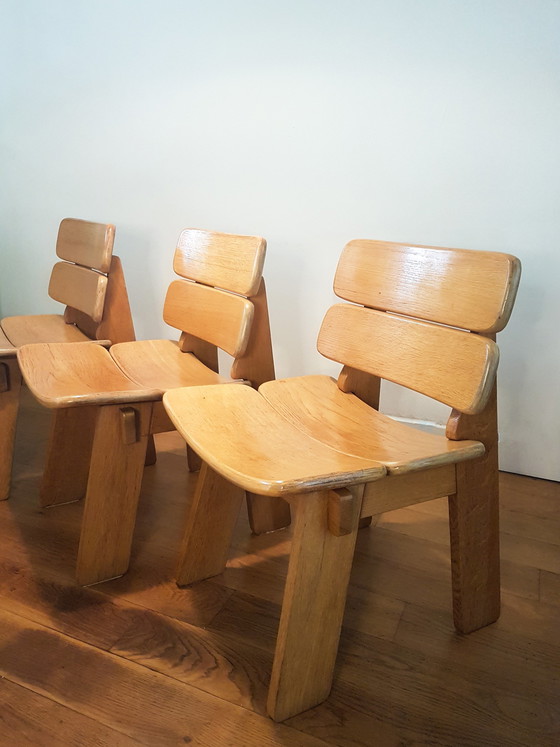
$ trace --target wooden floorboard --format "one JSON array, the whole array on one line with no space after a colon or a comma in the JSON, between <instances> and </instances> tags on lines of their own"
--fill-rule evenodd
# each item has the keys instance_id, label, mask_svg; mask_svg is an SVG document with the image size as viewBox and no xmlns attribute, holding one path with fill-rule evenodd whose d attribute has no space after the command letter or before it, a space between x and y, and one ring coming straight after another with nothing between
<instances>
[{"instance_id":1,"label":"wooden floorboard","mask_svg":"<svg viewBox=\"0 0 560 747\"><path fill-rule=\"evenodd\" d=\"M120 579L84 589L73 582L82 507L81 503L40 510L37 498L49 414L26 395L18 434L11 499L0 505L0 745L163 745L184 744L240 747L340 745L344 747L405 745L555 747L560 743L560 484L502 473L502 615L497 623L465 637L455 633L452 625L447 508L445 498L383 515L377 527L359 533L332 693L325 703L278 725L263 715L290 547L290 531L251 537L245 512L239 517L227 570L214 579L181 590L173 581L183 518L195 481L187 474L184 444L176 434L158 436L159 463L145 471L130 571Z\"/></svg>"}]
</instances>

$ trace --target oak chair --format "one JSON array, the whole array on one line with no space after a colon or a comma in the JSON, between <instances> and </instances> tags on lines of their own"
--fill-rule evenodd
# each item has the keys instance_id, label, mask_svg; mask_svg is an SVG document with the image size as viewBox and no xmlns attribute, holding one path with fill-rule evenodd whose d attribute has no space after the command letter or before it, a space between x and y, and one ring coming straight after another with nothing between
<instances>
[{"instance_id":1,"label":"oak chair","mask_svg":"<svg viewBox=\"0 0 560 747\"><path fill-rule=\"evenodd\" d=\"M318 350L326 357L344 365L337 381L326 376L311 376L267 382L257 391L242 387L179 389L164 394L164 406L181 434L204 461L185 531L177 583L188 584L222 572L243 490L287 499L295 516L292 545L268 700L269 715L280 721L322 702L330 691L356 537L360 522L378 513L449 495L453 608L455 628L464 634L497 620L499 612L498 487L496 381L498 350L493 336L508 323L521 271L517 258L503 254L359 240L350 242L342 252L334 282L335 293L347 302L328 309L318 337ZM445 436L427 433L395 421L377 411L380 379L387 379L439 400L452 408Z\"/></svg>"},{"instance_id":2,"label":"oak chair","mask_svg":"<svg viewBox=\"0 0 560 747\"><path fill-rule=\"evenodd\" d=\"M81 413L82 433L87 422L92 444L90 464L57 489L56 500L71 501L86 495L76 573L78 582L87 585L119 576L127 571L148 438L152 434L175 430L162 405L162 393L175 387L224 384L235 381L256 386L274 377L274 372L265 287L262 275L266 244L263 238L187 229L181 234L174 258L174 272L181 277L169 285L163 309L163 321L182 333L179 341L153 340L119 343L107 350L99 346L42 344L22 347L17 354L22 373L31 391L42 404L70 418L73 413ZM286 526L290 521L288 504L248 495L249 514L255 531L264 531ZM75 439L74 418L59 437L65 439L68 471L72 469L71 449ZM234 358L230 377L218 373L218 347ZM189 456L191 469L199 468L193 452Z\"/></svg>"},{"instance_id":3,"label":"oak chair","mask_svg":"<svg viewBox=\"0 0 560 747\"><path fill-rule=\"evenodd\" d=\"M115 232L114 225L67 218L60 223L56 245L56 253L60 260L53 266L48 289L49 296L66 306L63 314L13 316L2 319L0 334L0 500L8 498L10 487L14 440L20 392L21 376L16 356L18 348L26 344L50 342L63 343L97 342L106 345L116 342L134 340L134 330L120 258L112 254ZM68 474L61 474L57 467L60 445L57 435L61 427L60 419L56 414L53 419L44 485L68 479ZM74 443L74 459L78 459L79 447ZM43 506L46 493L43 488L41 492ZM77 422L75 429L79 434L80 428Z\"/></svg>"}]
</instances>

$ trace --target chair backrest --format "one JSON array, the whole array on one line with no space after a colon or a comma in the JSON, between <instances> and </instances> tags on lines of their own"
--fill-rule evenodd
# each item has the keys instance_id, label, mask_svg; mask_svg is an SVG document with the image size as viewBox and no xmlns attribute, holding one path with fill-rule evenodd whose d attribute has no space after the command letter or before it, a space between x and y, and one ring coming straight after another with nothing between
<instances>
[{"instance_id":1,"label":"chair backrest","mask_svg":"<svg viewBox=\"0 0 560 747\"><path fill-rule=\"evenodd\" d=\"M108 282L108 274L111 266L115 227L110 224L102 224L67 218L62 221L59 228L56 249L57 256L62 260L54 265L50 279L48 292L51 297L71 308L83 313L95 323L102 321Z\"/></svg>"},{"instance_id":2,"label":"chair backrest","mask_svg":"<svg viewBox=\"0 0 560 747\"><path fill-rule=\"evenodd\" d=\"M181 233L174 258L174 270L183 279L174 281L169 286L164 305L163 319L166 323L184 333L182 340L202 340L225 351L238 360L246 352L250 339L255 310L250 298L258 294L262 284L262 271L266 249L266 242L262 237L234 235L194 229L186 229ZM196 352L186 344L181 347L186 352Z\"/></svg>"},{"instance_id":3,"label":"chair backrest","mask_svg":"<svg viewBox=\"0 0 560 747\"><path fill-rule=\"evenodd\" d=\"M405 386L434 398L464 413L473 414L482 410L491 391L498 363L498 349L492 337L506 325L512 310L520 275L520 263L514 256L499 253L407 245L380 241L356 240L346 245L340 258L334 282L335 294L353 304L337 304L326 313L318 340L318 350L330 359Z\"/></svg>"}]
</instances>

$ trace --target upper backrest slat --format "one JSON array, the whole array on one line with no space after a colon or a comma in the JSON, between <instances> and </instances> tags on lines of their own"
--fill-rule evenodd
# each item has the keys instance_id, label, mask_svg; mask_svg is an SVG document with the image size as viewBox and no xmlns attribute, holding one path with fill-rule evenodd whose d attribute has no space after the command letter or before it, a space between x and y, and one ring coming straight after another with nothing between
<instances>
[{"instance_id":1,"label":"upper backrest slat","mask_svg":"<svg viewBox=\"0 0 560 747\"><path fill-rule=\"evenodd\" d=\"M228 353L235 358L243 354L247 346L254 313L254 308L252 302L240 295L236 295L201 284L184 280L172 281L168 289L164 305L163 317L165 322L171 326L215 345Z\"/></svg>"},{"instance_id":2,"label":"upper backrest slat","mask_svg":"<svg viewBox=\"0 0 560 747\"><path fill-rule=\"evenodd\" d=\"M108 282L107 276L88 268L66 262L58 262L54 266L51 274L48 291L50 297L89 316L95 322L100 322L103 316L104 304Z\"/></svg>"},{"instance_id":3,"label":"upper backrest slat","mask_svg":"<svg viewBox=\"0 0 560 747\"><path fill-rule=\"evenodd\" d=\"M262 237L236 235L195 229L185 229L180 235L174 258L173 268L178 275L211 286L221 288L249 297L255 295L259 289L266 249L266 242Z\"/></svg>"},{"instance_id":4,"label":"upper backrest slat","mask_svg":"<svg viewBox=\"0 0 560 747\"><path fill-rule=\"evenodd\" d=\"M67 218L61 221L57 238L56 253L59 258L107 274L110 268L115 232L115 227L110 224L102 224L76 219Z\"/></svg>"},{"instance_id":5,"label":"upper backrest slat","mask_svg":"<svg viewBox=\"0 0 560 747\"><path fill-rule=\"evenodd\" d=\"M321 354L338 362L408 387L440 401L465 413L474 414L484 407L492 387L499 357L497 344L488 338L461 330L420 321L349 304L337 304L329 309L324 319L318 338L318 349Z\"/></svg>"},{"instance_id":6,"label":"upper backrest slat","mask_svg":"<svg viewBox=\"0 0 560 747\"><path fill-rule=\"evenodd\" d=\"M500 253L419 246L371 240L353 240L346 245L340 258L334 282L334 290L339 297L365 306L487 334L499 332L506 325L512 310L520 275L520 264L516 257Z\"/></svg>"}]
</instances>

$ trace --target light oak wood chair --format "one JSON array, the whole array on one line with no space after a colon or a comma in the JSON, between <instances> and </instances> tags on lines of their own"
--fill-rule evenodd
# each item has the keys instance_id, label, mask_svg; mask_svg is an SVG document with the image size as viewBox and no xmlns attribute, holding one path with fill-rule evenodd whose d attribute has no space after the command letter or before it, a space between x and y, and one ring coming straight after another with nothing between
<instances>
[{"instance_id":1,"label":"light oak wood chair","mask_svg":"<svg viewBox=\"0 0 560 747\"><path fill-rule=\"evenodd\" d=\"M344 365L337 381L325 376L308 376L266 383L257 391L242 387L179 389L164 394L164 405L180 433L204 461L185 531L177 583L189 584L221 572L226 561L229 542L243 490L288 499L295 514L291 552L268 700L269 715L281 721L321 702L330 692L349 577L359 523L378 513L449 495L454 623L464 634L495 621L499 614L498 485L496 390L497 347L493 337L508 322L520 276L519 260L504 254L359 240L350 242L342 253L334 283L335 294L351 303L338 304L328 310L319 333L318 350L325 356ZM393 420L377 411L380 378L401 384L453 407L445 436L429 434Z\"/></svg>"},{"instance_id":2,"label":"light oak wood chair","mask_svg":"<svg viewBox=\"0 0 560 747\"><path fill-rule=\"evenodd\" d=\"M176 387L223 384L235 381L257 385L274 378L274 372L265 285L262 275L266 244L263 238L187 229L181 234L172 265L180 278L169 284L163 311L164 321L182 333L179 341L151 340L115 344L108 351L100 346L42 344L21 347L17 356L25 380L34 396L48 408L55 408L67 421L59 436L67 446L60 451L67 456L65 466L72 478L53 487L57 501L78 499L86 494L76 572L78 583L89 585L124 574L128 567L139 492L149 434L175 430L162 405L162 393ZM290 520L289 507L285 503L248 495L250 517L256 532L287 526ZM80 412L81 433L92 433L91 463L77 466L72 462L72 443L83 437L74 426ZM218 373L218 348L234 357L230 377ZM200 466L192 451L189 456L191 470Z\"/></svg>"},{"instance_id":3,"label":"light oak wood chair","mask_svg":"<svg viewBox=\"0 0 560 747\"><path fill-rule=\"evenodd\" d=\"M20 392L21 376L16 356L17 349L26 344L50 342L64 343L77 342L96 342L106 345L116 342L134 340L134 330L121 262L113 253L115 230L114 225L67 218L60 223L56 245L56 254L61 260L53 266L48 289L50 297L67 306L62 314L13 316L2 319L0 337L0 501L9 497L14 440ZM56 435L61 426L60 418L54 416L46 472L48 480L56 482L61 476L56 468L60 447ZM78 443L73 448L74 455L78 454Z\"/></svg>"}]
</instances>

